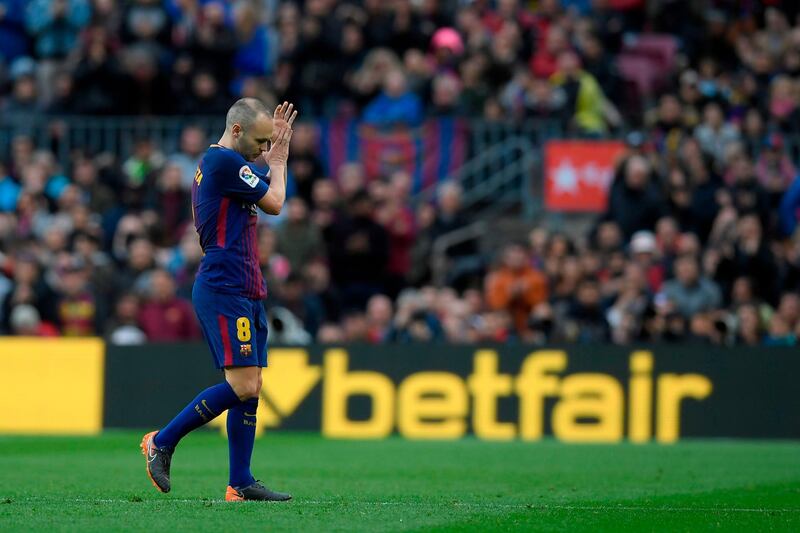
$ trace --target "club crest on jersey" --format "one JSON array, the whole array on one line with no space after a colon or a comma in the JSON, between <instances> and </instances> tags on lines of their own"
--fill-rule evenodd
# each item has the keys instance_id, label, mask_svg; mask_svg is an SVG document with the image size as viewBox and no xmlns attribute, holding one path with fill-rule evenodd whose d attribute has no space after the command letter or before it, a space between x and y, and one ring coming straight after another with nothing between
<instances>
[{"instance_id":1,"label":"club crest on jersey","mask_svg":"<svg viewBox=\"0 0 800 533\"><path fill-rule=\"evenodd\" d=\"M251 344L243 344L241 345L240 346L240 355L246 357L252 354L252 349Z\"/></svg>"},{"instance_id":2,"label":"club crest on jersey","mask_svg":"<svg viewBox=\"0 0 800 533\"><path fill-rule=\"evenodd\" d=\"M248 165L245 165L240 168L239 173L239 177L252 188L255 188L258 183L259 179L252 171Z\"/></svg>"}]
</instances>

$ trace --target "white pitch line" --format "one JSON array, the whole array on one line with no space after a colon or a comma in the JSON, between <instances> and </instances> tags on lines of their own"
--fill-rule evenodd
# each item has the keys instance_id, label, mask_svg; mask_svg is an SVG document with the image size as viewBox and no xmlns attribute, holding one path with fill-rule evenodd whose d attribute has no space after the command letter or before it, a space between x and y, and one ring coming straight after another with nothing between
<instances>
[{"instance_id":1,"label":"white pitch line","mask_svg":"<svg viewBox=\"0 0 800 533\"><path fill-rule=\"evenodd\" d=\"M581 505L506 503L460 502L422 502L339 500L295 500L285 505L363 505L384 507L395 506L440 507L472 507L490 509L494 508L515 509L537 511L566 510L589 511L631 511L654 512L727 512L750 513L800 513L800 508L773 508L677 507L666 506L650 507L623 505L619 506ZM64 503L99 503L110 504L133 503L184 503L220 505L228 503L222 500L180 499L143 500L139 502L134 502L128 499L100 499L78 498L71 499L35 498L26 498L18 500L12 500L12 504L17 502Z\"/></svg>"}]
</instances>

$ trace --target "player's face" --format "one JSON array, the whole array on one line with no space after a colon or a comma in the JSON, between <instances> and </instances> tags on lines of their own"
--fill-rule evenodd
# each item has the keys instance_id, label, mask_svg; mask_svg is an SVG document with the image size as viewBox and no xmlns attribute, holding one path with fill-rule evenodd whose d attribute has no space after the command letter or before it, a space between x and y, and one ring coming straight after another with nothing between
<instances>
[{"instance_id":1,"label":"player's face","mask_svg":"<svg viewBox=\"0 0 800 533\"><path fill-rule=\"evenodd\" d=\"M272 119L265 115L260 115L249 129L240 129L238 133L236 150L248 161L253 161L259 157L263 151L268 150L268 143L272 135L273 125Z\"/></svg>"}]
</instances>

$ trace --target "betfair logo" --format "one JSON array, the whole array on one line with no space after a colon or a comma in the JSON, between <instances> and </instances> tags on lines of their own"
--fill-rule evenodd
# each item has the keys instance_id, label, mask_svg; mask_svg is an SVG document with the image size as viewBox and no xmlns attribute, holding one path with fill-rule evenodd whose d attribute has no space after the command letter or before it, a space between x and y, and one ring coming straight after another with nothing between
<instances>
[{"instance_id":1,"label":"betfair logo","mask_svg":"<svg viewBox=\"0 0 800 533\"><path fill-rule=\"evenodd\" d=\"M630 374L627 385L612 375L600 373L579 373L564 375L568 364L567 352L557 350L542 350L531 353L523 361L516 375L499 373L499 354L493 350L479 350L474 354L472 373L466 377L443 371L424 371L411 374L396 385L388 376L376 371L349 369L350 357L346 350L332 349L325 352L322 366L310 365L307 351L300 349L272 349L269 355L269 367L263 370L264 387L259 405L258 433L266 427L277 427L301 406L318 382L322 381L321 428L323 435L336 438L383 438L396 431L405 437L423 439L454 439L464 436L470 428L478 438L502 440L512 439L537 440L543 437L548 415L553 437L566 442L616 442L626 437L633 442L645 442L654 438L660 442L673 442L680 437L681 404L687 400L702 400L711 394L713 384L706 376L695 374L653 374L653 354L647 351L633 352L629 358ZM367 397L371 402L370 416L356 421L349 416L348 405L352 397ZM514 402L517 420L499 420L498 404L501 400Z\"/></svg>"},{"instance_id":2,"label":"betfair logo","mask_svg":"<svg viewBox=\"0 0 800 533\"><path fill-rule=\"evenodd\" d=\"M264 383L259 404L259 417L264 419L264 425L268 427L276 427L280 425L282 419L292 414L320 380L322 372L321 367L309 365L309 354L304 349L276 349L270 351L268 366L262 370Z\"/></svg>"}]
</instances>

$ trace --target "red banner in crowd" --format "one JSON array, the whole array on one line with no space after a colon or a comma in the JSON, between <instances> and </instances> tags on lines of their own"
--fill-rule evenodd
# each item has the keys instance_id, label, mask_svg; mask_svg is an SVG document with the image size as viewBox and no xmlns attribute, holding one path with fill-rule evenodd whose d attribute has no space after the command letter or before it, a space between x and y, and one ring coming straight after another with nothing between
<instances>
[{"instance_id":1,"label":"red banner in crowd","mask_svg":"<svg viewBox=\"0 0 800 533\"><path fill-rule=\"evenodd\" d=\"M613 176L615 163L624 149L624 143L616 141L549 141L545 147L545 206L547 210L574 212L603 212L607 206L607 195Z\"/></svg>"},{"instance_id":2,"label":"red banner in crowd","mask_svg":"<svg viewBox=\"0 0 800 533\"><path fill-rule=\"evenodd\" d=\"M342 164L357 161L363 162L367 179L390 175L394 170L404 170L412 176L414 190L418 191L443 179L462 166L466 158L466 129L463 121L444 117L428 120L418 128L396 128L380 129L354 120L340 119L320 122L321 153L328 174L335 179Z\"/></svg>"}]
</instances>

